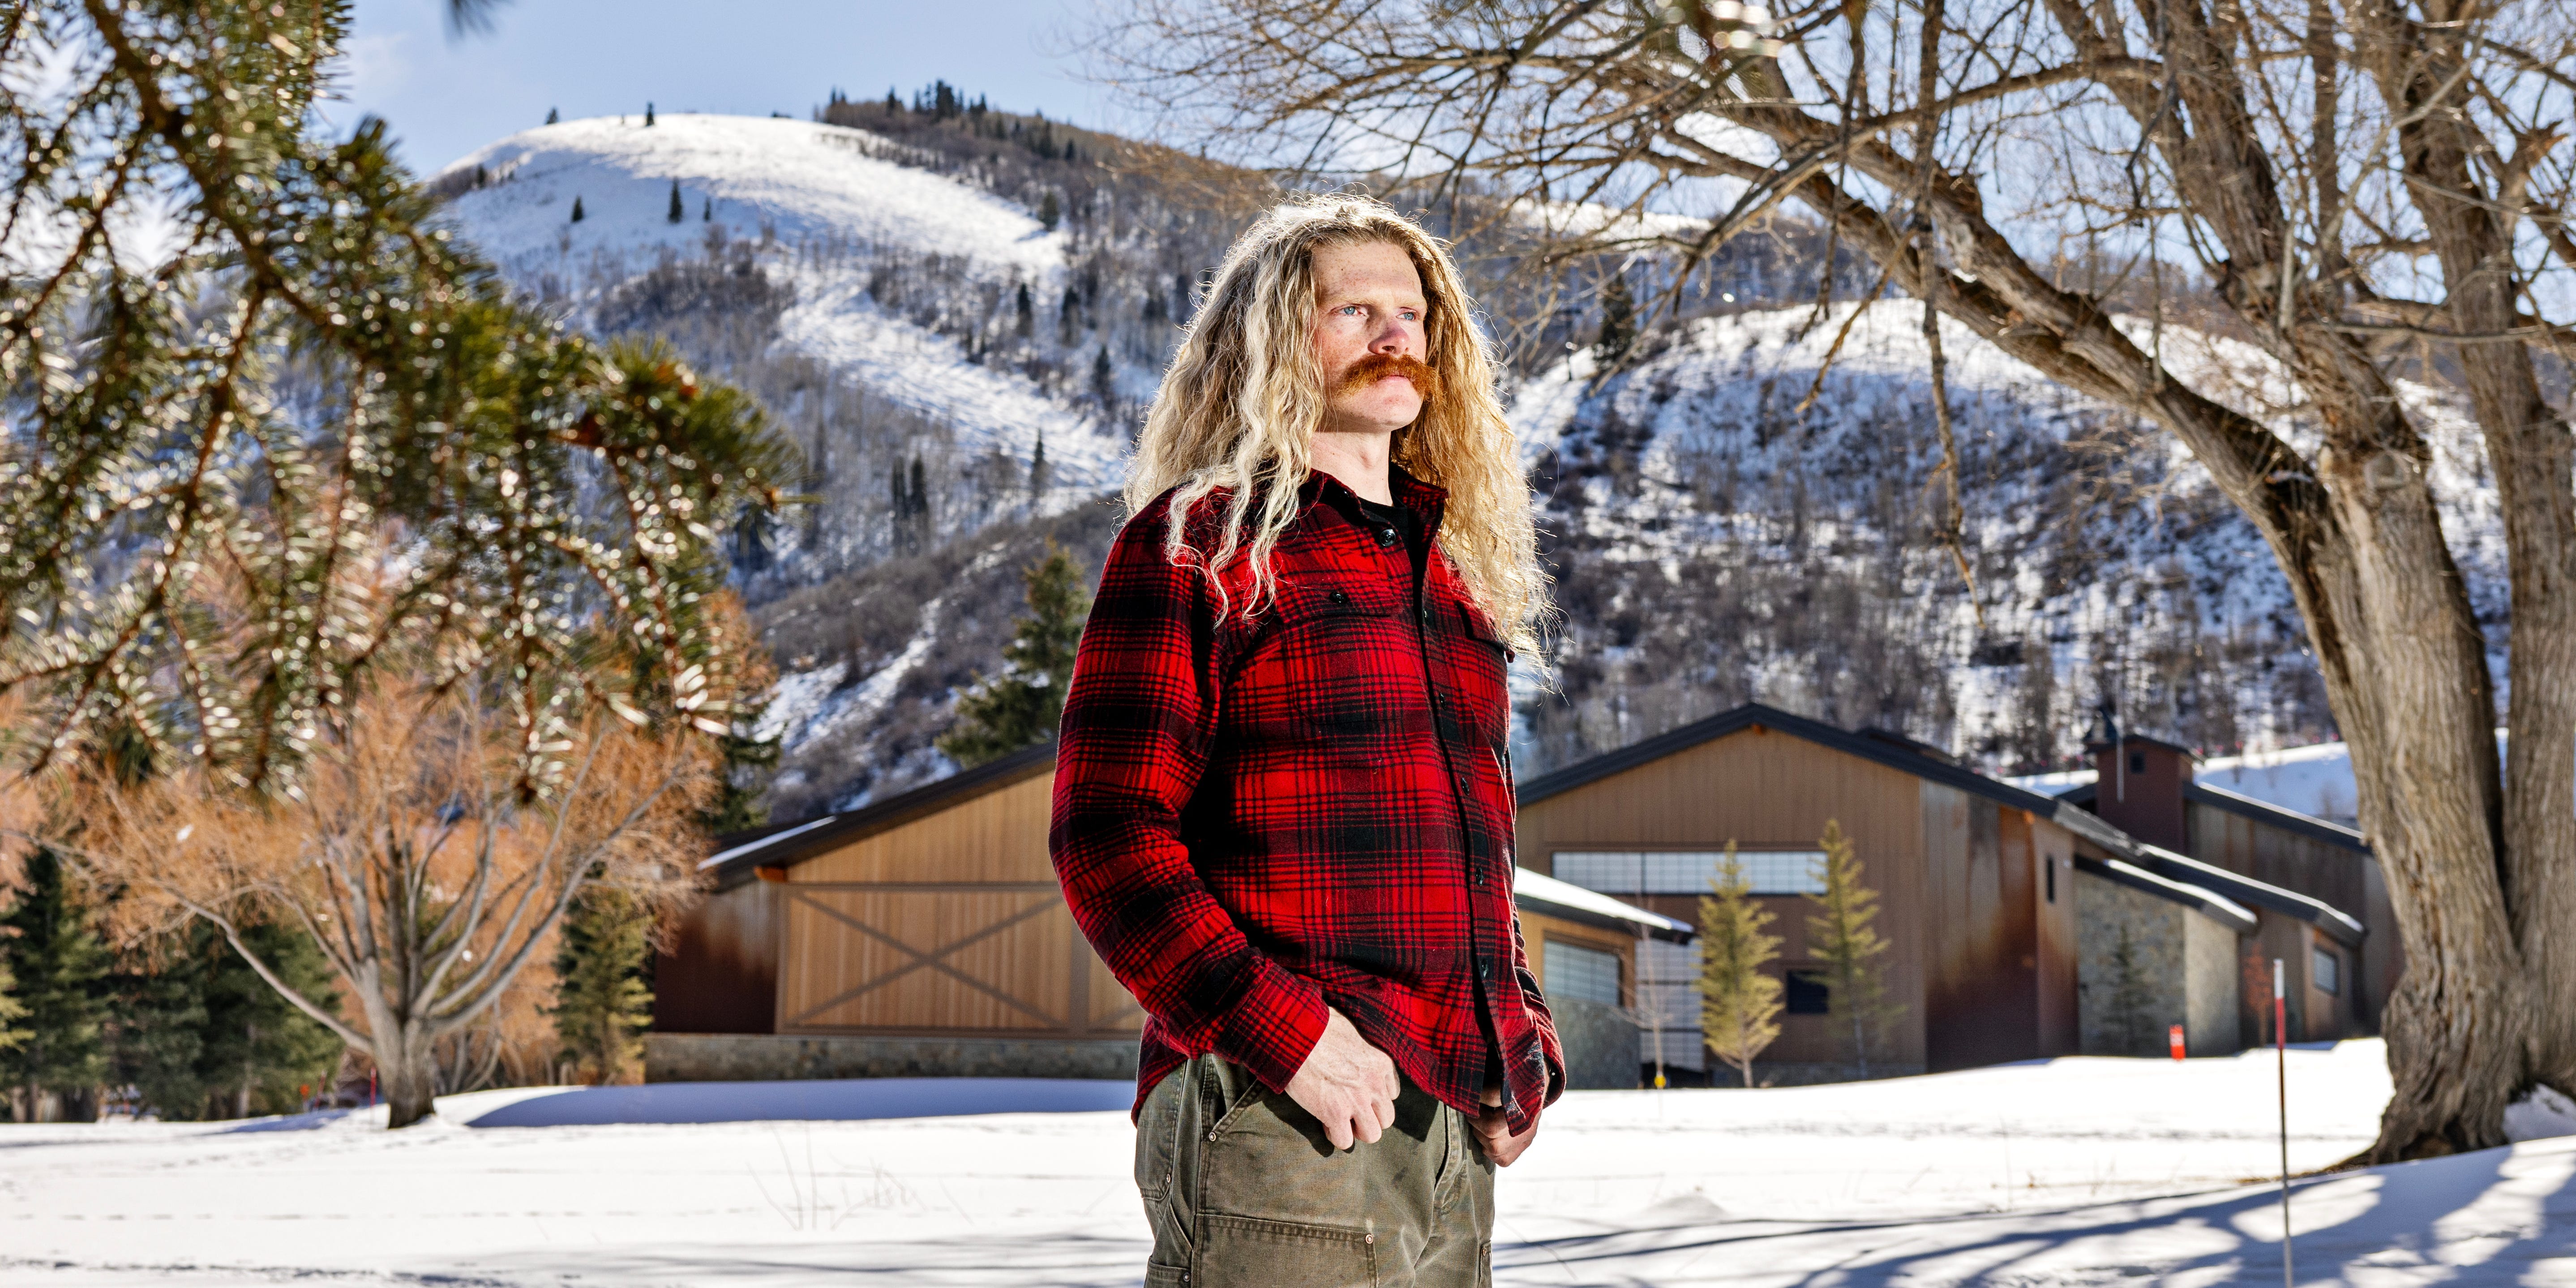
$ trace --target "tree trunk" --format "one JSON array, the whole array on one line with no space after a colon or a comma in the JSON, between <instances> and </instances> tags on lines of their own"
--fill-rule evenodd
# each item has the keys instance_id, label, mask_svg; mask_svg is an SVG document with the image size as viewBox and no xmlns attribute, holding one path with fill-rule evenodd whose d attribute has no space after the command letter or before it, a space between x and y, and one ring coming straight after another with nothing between
<instances>
[{"instance_id":1,"label":"tree trunk","mask_svg":"<svg viewBox=\"0 0 2576 1288\"><path fill-rule=\"evenodd\" d=\"M434 1110L435 1074L430 1042L423 1040L378 1048L377 1057L384 1095L389 1110L388 1129L398 1129L412 1125L431 1116Z\"/></svg>"}]
</instances>

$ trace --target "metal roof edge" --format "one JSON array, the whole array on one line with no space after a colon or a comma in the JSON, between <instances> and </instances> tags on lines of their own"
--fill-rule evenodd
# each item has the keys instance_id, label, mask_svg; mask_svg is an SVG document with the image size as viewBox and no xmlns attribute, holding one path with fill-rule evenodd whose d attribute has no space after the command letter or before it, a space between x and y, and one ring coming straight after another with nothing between
<instances>
[{"instance_id":1,"label":"metal roof edge","mask_svg":"<svg viewBox=\"0 0 2576 1288\"><path fill-rule=\"evenodd\" d=\"M2263 823L2364 854L2371 853L2366 837L2357 830L2314 816L2212 785L2192 782L2184 784L2185 801L2194 801Z\"/></svg>"},{"instance_id":2,"label":"metal roof edge","mask_svg":"<svg viewBox=\"0 0 2576 1288\"><path fill-rule=\"evenodd\" d=\"M1899 746L1758 703L1749 703L1536 778L1517 787L1517 802L1525 806L1749 728L1772 729L1903 772L2048 817L2054 813L2057 800Z\"/></svg>"},{"instance_id":3,"label":"metal roof edge","mask_svg":"<svg viewBox=\"0 0 2576 1288\"><path fill-rule=\"evenodd\" d=\"M2251 911L2222 895L2202 887L2160 876L2122 860L2101 859L2080 855L2073 860L2078 871L2101 877L2161 899L2194 909L2228 926L2239 935L2254 934L2259 922Z\"/></svg>"},{"instance_id":4,"label":"metal roof edge","mask_svg":"<svg viewBox=\"0 0 2576 1288\"><path fill-rule=\"evenodd\" d=\"M748 880L759 867L792 867L847 844L1012 785L1053 768L1057 744L1051 739L861 808L787 826L766 828L746 834L749 839L727 847L728 836L717 838L718 853L700 867L714 872L717 889L726 889Z\"/></svg>"},{"instance_id":5,"label":"metal roof edge","mask_svg":"<svg viewBox=\"0 0 2576 1288\"><path fill-rule=\"evenodd\" d=\"M2360 948L2368 930L2358 919L2318 899L2243 876L2172 851L2140 843L2138 865L2173 879L2210 888L2240 902L2265 907L2314 925L2348 947Z\"/></svg>"}]
</instances>

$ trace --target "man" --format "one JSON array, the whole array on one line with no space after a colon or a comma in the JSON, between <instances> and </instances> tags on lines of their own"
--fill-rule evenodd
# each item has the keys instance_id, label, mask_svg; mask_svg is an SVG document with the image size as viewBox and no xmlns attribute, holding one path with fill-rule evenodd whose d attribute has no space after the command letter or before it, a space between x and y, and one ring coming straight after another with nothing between
<instances>
[{"instance_id":1,"label":"man","mask_svg":"<svg viewBox=\"0 0 2576 1288\"><path fill-rule=\"evenodd\" d=\"M1562 1055L1514 922L1506 665L1544 607L1526 487L1493 387L1493 368L1454 266L1438 243L1379 202L1338 195L1278 207L1233 245L1154 402L1125 491L1131 516L1107 559L1064 708L1050 845L1071 909L1104 961L1144 1007L1135 1174L1156 1234L1146 1284L1223 1288L1487 1284L1494 1168L1519 1158L1564 1081Z\"/></svg>"}]
</instances>

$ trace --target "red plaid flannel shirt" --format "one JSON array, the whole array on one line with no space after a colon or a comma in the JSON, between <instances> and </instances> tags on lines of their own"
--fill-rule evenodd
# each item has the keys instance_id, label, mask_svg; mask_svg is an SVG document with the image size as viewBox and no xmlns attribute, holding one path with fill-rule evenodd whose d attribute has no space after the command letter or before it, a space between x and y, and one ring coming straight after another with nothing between
<instances>
[{"instance_id":1,"label":"red plaid flannel shirt","mask_svg":"<svg viewBox=\"0 0 2576 1288\"><path fill-rule=\"evenodd\" d=\"M1471 1116L1497 1064L1510 1126L1523 1131L1564 1085L1562 1053L1518 932L1512 901L1514 795L1507 767L1507 648L1435 545L1414 603L1412 561L1401 537L1368 519L1342 483L1316 472L1299 492L1305 508L1273 552L1277 599L1245 618L1252 577L1241 559L1225 569L1226 616L1201 567L1166 560L1167 495L1134 516L1114 542L1079 650L1061 727L1049 846L1069 904L1086 936L1145 1010L1138 1101L1186 1058L1214 1050L1280 1091L1307 1057L1336 1007L1415 1084ZM1436 534L1445 493L1397 474L1394 496ZM1222 492L1192 510L1191 547L1211 550Z\"/></svg>"}]
</instances>

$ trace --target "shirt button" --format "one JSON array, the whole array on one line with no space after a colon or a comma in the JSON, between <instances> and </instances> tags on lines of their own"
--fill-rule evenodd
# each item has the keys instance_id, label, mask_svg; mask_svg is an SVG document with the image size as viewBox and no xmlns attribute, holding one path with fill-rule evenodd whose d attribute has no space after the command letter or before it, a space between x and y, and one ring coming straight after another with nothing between
<instances>
[{"instance_id":1,"label":"shirt button","mask_svg":"<svg viewBox=\"0 0 2576 1288\"><path fill-rule=\"evenodd\" d=\"M1489 960L1480 958L1477 963L1477 974L1480 979L1489 979L1491 974L1491 964Z\"/></svg>"},{"instance_id":2,"label":"shirt button","mask_svg":"<svg viewBox=\"0 0 2576 1288\"><path fill-rule=\"evenodd\" d=\"M1382 548L1392 547L1396 543L1397 535L1392 528L1379 528L1376 535L1377 544Z\"/></svg>"}]
</instances>

